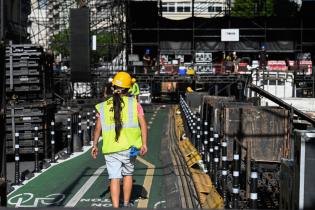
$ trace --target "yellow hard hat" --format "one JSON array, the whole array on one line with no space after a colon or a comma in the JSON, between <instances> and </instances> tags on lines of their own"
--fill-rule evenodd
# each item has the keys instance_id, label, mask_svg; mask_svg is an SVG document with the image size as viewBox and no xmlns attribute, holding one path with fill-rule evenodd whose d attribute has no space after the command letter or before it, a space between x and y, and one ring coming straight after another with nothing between
<instances>
[{"instance_id":1,"label":"yellow hard hat","mask_svg":"<svg viewBox=\"0 0 315 210\"><path fill-rule=\"evenodd\" d=\"M189 68L186 73L188 75L194 75L195 73L194 69L193 68Z\"/></svg>"},{"instance_id":2,"label":"yellow hard hat","mask_svg":"<svg viewBox=\"0 0 315 210\"><path fill-rule=\"evenodd\" d=\"M132 85L132 79L130 75L126 72L120 71L122 72L118 72L114 77L112 83L113 85L124 88L130 88Z\"/></svg>"},{"instance_id":3,"label":"yellow hard hat","mask_svg":"<svg viewBox=\"0 0 315 210\"><path fill-rule=\"evenodd\" d=\"M193 92L192 88L191 87L187 87L187 92Z\"/></svg>"}]
</instances>

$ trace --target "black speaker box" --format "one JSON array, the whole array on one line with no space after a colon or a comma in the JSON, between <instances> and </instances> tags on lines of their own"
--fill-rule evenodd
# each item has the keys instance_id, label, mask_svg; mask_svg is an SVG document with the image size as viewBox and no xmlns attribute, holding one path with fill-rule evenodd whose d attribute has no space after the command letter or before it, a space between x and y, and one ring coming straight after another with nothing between
<instances>
[{"instance_id":1,"label":"black speaker box","mask_svg":"<svg viewBox=\"0 0 315 210\"><path fill-rule=\"evenodd\" d=\"M71 9L70 12L70 55L71 77L71 82L91 82L90 61L90 46L89 29L90 31L89 22L89 8L81 8L77 9Z\"/></svg>"}]
</instances>

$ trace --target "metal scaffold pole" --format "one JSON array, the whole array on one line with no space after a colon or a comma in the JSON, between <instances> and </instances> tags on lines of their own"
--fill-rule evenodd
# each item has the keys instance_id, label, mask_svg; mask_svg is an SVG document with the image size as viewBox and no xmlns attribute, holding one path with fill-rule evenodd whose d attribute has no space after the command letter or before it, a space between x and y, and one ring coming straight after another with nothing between
<instances>
[{"instance_id":1,"label":"metal scaffold pole","mask_svg":"<svg viewBox=\"0 0 315 210\"><path fill-rule=\"evenodd\" d=\"M4 38L4 0L0 0L0 43Z\"/></svg>"},{"instance_id":2,"label":"metal scaffold pole","mask_svg":"<svg viewBox=\"0 0 315 210\"><path fill-rule=\"evenodd\" d=\"M6 206L7 202L7 191L6 164L6 149L5 132L6 128L5 123L5 111L3 110L6 110L5 103L5 71L0 71L0 83L2 87L0 91L0 139L2 139L1 143L0 144L0 165L1 163L0 170L0 206ZM5 50L4 46L2 42L3 34L3 0L1 0L1 6L0 4L1 10L0 14L1 24L0 32L1 30L0 41L0 69L4 69L5 67L4 60L5 62Z\"/></svg>"}]
</instances>

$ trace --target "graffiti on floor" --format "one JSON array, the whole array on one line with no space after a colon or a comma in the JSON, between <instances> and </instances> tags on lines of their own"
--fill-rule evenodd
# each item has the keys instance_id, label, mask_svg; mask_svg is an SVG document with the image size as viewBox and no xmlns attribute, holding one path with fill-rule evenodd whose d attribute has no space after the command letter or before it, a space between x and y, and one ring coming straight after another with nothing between
<instances>
[{"instance_id":1,"label":"graffiti on floor","mask_svg":"<svg viewBox=\"0 0 315 210\"><path fill-rule=\"evenodd\" d=\"M66 195L58 193L46 195L45 197L35 197L34 194L30 193L20 193L22 194L18 194L12 197L8 200L8 204L15 207L29 207L48 206L59 206L60 202L64 200Z\"/></svg>"}]
</instances>

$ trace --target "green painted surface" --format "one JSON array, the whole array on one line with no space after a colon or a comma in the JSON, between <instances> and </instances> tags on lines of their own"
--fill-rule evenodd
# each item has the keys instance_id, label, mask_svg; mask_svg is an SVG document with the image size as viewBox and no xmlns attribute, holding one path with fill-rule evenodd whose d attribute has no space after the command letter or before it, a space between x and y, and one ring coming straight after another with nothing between
<instances>
[{"instance_id":1,"label":"green painted surface","mask_svg":"<svg viewBox=\"0 0 315 210\"><path fill-rule=\"evenodd\" d=\"M88 180L98 168L106 164L101 154L96 160L92 160L89 149L85 154L49 168L46 172L40 175L23 186L10 195L8 199L8 207L15 207L19 206L24 207L63 206L65 206L69 201ZM149 152L142 158L154 165L155 165L155 172L153 177L150 195L149 197L148 208L152 208L156 206L160 208L164 205L165 198L164 194L165 190L165 185L163 177L163 170L160 159L161 139L164 133L162 129L166 125L168 109L159 109L154 119L150 125L148 142ZM76 207L111 207L108 176L106 170L101 174L78 202ZM147 166L137 161L136 168L134 175L134 183L132 195L132 200L135 200L135 207L139 199L145 198L147 194L143 192L143 184L147 170ZM147 122L151 121L154 110L145 113Z\"/></svg>"},{"instance_id":2,"label":"green painted surface","mask_svg":"<svg viewBox=\"0 0 315 210\"><path fill-rule=\"evenodd\" d=\"M105 173L104 173L97 179L93 185L84 195L80 200L76 206L77 207L110 207L112 206L110 198L109 180L108 179L107 171L105 169ZM141 164L142 163L137 162L136 165L136 169L133 177L134 181L132 196L131 200L135 200L135 205L137 205L137 200L140 196L141 195L143 182L146 169L146 166ZM122 188L121 190L121 195L122 195ZM121 196L121 200L122 200L122 196Z\"/></svg>"},{"instance_id":3,"label":"green painted surface","mask_svg":"<svg viewBox=\"0 0 315 210\"><path fill-rule=\"evenodd\" d=\"M72 197L97 169L100 165L102 161L92 161L89 150L88 152L80 156L73 159L52 167L46 172L40 175L32 180L9 196L9 206L15 206L21 196L16 197L16 199L12 199L14 196L25 193L31 193L35 196L28 201L21 204L23 206L28 206L37 204L38 207L43 206L47 206L46 202L47 203L54 203L48 205L57 206L64 206ZM62 194L65 196L61 202L45 201L50 199L37 199L39 198L43 198L56 193ZM60 200L60 196L51 196L56 197L53 201ZM29 195L24 194L23 201L26 201L26 199Z\"/></svg>"},{"instance_id":4,"label":"green painted surface","mask_svg":"<svg viewBox=\"0 0 315 210\"><path fill-rule=\"evenodd\" d=\"M167 122L168 114L168 109L160 109L152 123L151 127L149 131L149 139L148 137L149 145L149 151L145 158L146 160L155 165L155 172L151 189L151 194L149 199L148 208L154 208L154 204L155 205L160 208L164 206L163 202L165 201L165 184L163 174L163 168L160 160L160 156L161 140L163 135L165 131L163 130Z\"/></svg>"}]
</instances>

